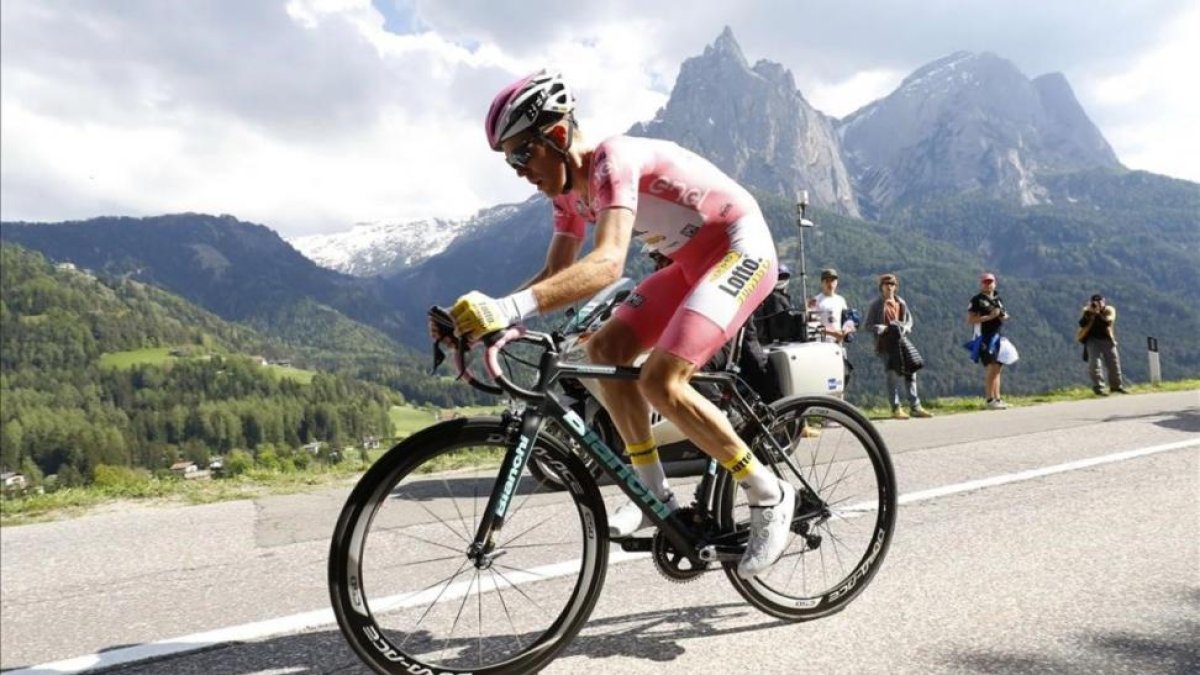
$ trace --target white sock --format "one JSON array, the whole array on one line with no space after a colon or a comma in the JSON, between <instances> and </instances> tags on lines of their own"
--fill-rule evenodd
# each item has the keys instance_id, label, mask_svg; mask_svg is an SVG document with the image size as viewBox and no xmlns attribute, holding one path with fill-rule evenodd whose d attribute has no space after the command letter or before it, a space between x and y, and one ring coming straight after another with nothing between
<instances>
[{"instance_id":1,"label":"white sock","mask_svg":"<svg viewBox=\"0 0 1200 675\"><path fill-rule=\"evenodd\" d=\"M655 495L659 500L665 500L671 493L666 477L664 468L659 458L656 443L652 439L645 442L627 445L626 450L630 457L634 469L640 479Z\"/></svg>"},{"instance_id":2,"label":"white sock","mask_svg":"<svg viewBox=\"0 0 1200 675\"><path fill-rule=\"evenodd\" d=\"M731 472L734 478L746 492L749 503L753 506L767 506L779 503L783 496L780 490L779 482L775 475L757 461L753 455L748 449L742 449L736 456L727 461L722 461L722 465Z\"/></svg>"},{"instance_id":3,"label":"white sock","mask_svg":"<svg viewBox=\"0 0 1200 675\"><path fill-rule=\"evenodd\" d=\"M746 491L748 503L752 506L772 506L781 502L783 497L779 484L779 479L763 466L759 465L752 469L749 475L738 484Z\"/></svg>"}]
</instances>

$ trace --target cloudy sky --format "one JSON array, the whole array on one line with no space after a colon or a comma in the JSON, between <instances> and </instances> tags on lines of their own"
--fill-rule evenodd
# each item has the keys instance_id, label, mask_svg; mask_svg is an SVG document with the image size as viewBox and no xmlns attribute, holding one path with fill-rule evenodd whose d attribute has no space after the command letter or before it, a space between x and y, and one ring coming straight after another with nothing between
<instances>
[{"instance_id":1,"label":"cloudy sky","mask_svg":"<svg viewBox=\"0 0 1200 675\"><path fill-rule=\"evenodd\" d=\"M519 76L548 64L572 78L581 106L581 122L594 138L624 131L634 122L648 119L665 103L683 60L700 53L728 24L749 60L772 59L791 70L802 93L823 112L840 117L892 90L905 75L923 64L957 50L991 51L1012 61L1029 77L1057 70L1067 76L1085 109L1127 166L1200 182L1200 101L1193 72L1200 61L1200 0L922 0L762 0L647 3L641 0L547 4L482 0L3 0L0 4L0 216L5 220L57 220L188 211L224 213L268 225L286 236L343 230L358 222L465 216L482 207L526 198L533 191L487 149L480 122L494 91Z\"/></svg>"}]
</instances>

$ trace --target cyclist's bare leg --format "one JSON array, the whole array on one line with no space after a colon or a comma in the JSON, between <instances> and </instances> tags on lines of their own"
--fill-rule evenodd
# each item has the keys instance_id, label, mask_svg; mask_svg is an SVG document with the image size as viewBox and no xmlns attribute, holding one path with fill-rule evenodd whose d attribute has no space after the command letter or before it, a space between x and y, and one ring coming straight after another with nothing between
<instances>
[{"instance_id":1,"label":"cyclist's bare leg","mask_svg":"<svg viewBox=\"0 0 1200 675\"><path fill-rule=\"evenodd\" d=\"M742 469L749 468L748 472L735 471L739 481L746 488L752 504L771 503L780 498L777 479L770 471L755 461L747 446L736 433L726 416L710 401L700 394L689 382L696 369L695 365L687 360L661 349L655 349L643 365L642 375L638 383L642 393L653 407L682 431L695 445L726 467L737 466Z\"/></svg>"},{"instance_id":2,"label":"cyclist's bare leg","mask_svg":"<svg viewBox=\"0 0 1200 675\"><path fill-rule=\"evenodd\" d=\"M695 444L729 470L746 492L751 509L750 539L738 567L738 575L748 580L766 571L782 554L786 545L795 502L795 490L756 459L717 407L697 392L688 382L697 367L691 362L661 349L655 349L643 365L639 387L652 406L673 423Z\"/></svg>"},{"instance_id":3,"label":"cyclist's bare leg","mask_svg":"<svg viewBox=\"0 0 1200 675\"><path fill-rule=\"evenodd\" d=\"M642 378L637 382L641 392L651 405L676 426L696 445L708 455L724 463L731 461L747 448L744 442L737 436L725 415L711 402L694 389L689 382L696 369L695 365L686 360L660 349L654 349L643 367Z\"/></svg>"},{"instance_id":4,"label":"cyclist's bare leg","mask_svg":"<svg viewBox=\"0 0 1200 675\"><path fill-rule=\"evenodd\" d=\"M627 445L642 442L651 437L650 412L649 404L638 388L638 382L631 380L617 380L599 379L598 383L603 394L603 403L620 435ZM636 336L628 326L618 319L606 323L586 345L589 358L593 364L631 366L643 349Z\"/></svg>"},{"instance_id":5,"label":"cyclist's bare leg","mask_svg":"<svg viewBox=\"0 0 1200 675\"><path fill-rule=\"evenodd\" d=\"M598 380L602 389L603 403L626 446L635 470L642 482L672 509L678 508L678 503L671 493L651 430L649 405L633 380ZM615 365L631 365L643 349L633 331L621 320L611 320L586 344L592 363ZM609 516L609 536L624 537L652 524L637 505L629 501Z\"/></svg>"}]
</instances>

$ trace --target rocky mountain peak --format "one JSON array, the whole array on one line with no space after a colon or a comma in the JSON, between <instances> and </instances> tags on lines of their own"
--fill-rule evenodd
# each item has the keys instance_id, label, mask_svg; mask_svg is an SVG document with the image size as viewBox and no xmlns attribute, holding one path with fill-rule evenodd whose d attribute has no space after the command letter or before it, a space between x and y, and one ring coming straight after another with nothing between
<instances>
[{"instance_id":1,"label":"rocky mountain peak","mask_svg":"<svg viewBox=\"0 0 1200 675\"><path fill-rule=\"evenodd\" d=\"M703 53L684 62L669 101L652 121L635 125L629 133L672 140L701 154L748 187L793 198L806 189L813 204L845 214L859 214L831 120L811 107L796 88L793 74L780 64L760 59L751 69L731 30L727 27Z\"/></svg>"},{"instance_id":2,"label":"rocky mountain peak","mask_svg":"<svg viewBox=\"0 0 1200 675\"><path fill-rule=\"evenodd\" d=\"M722 60L727 59L743 68L747 67L747 62L739 44L734 36L733 31L729 26L725 26L722 32L712 44L707 46L701 59Z\"/></svg>"},{"instance_id":3,"label":"rocky mountain peak","mask_svg":"<svg viewBox=\"0 0 1200 675\"><path fill-rule=\"evenodd\" d=\"M953 193L976 191L1026 205L1047 202L1049 194L1039 180L1041 174L1120 165L1110 147L1080 107L1062 74L1047 75L1032 82L1012 63L991 53L956 52L919 68L886 97L861 108L837 123L847 163L853 174L859 201L866 215L875 217L892 206L902 206Z\"/></svg>"}]
</instances>

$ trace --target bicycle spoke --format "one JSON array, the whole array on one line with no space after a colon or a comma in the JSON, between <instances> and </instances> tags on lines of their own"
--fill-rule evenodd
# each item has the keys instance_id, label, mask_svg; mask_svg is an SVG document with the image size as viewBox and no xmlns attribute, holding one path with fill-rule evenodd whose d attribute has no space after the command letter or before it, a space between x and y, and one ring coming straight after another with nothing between
<instances>
[{"instance_id":1,"label":"bicycle spoke","mask_svg":"<svg viewBox=\"0 0 1200 675\"><path fill-rule=\"evenodd\" d=\"M463 555L464 551L442 543L415 535L411 533L400 530L391 530L401 536L410 538L434 546L456 552L461 555Z\"/></svg>"},{"instance_id":2,"label":"bicycle spoke","mask_svg":"<svg viewBox=\"0 0 1200 675\"><path fill-rule=\"evenodd\" d=\"M531 575L536 577L545 578L550 578L546 575L529 569L511 566L496 562L493 566L508 570L512 572L517 572Z\"/></svg>"},{"instance_id":3,"label":"bicycle spoke","mask_svg":"<svg viewBox=\"0 0 1200 675\"><path fill-rule=\"evenodd\" d=\"M442 518L429 509L424 503L418 502L418 504L421 508L449 531L451 532L465 543L470 543L470 537L465 537L460 533L455 530Z\"/></svg>"},{"instance_id":4,"label":"bicycle spoke","mask_svg":"<svg viewBox=\"0 0 1200 675\"><path fill-rule=\"evenodd\" d=\"M871 574L882 559L877 550L877 532L884 531L887 543L894 520L894 504L895 482L883 447L865 419L850 406L842 402L812 399L780 403L770 424L751 440L756 447L775 448L765 454L779 460L775 467L804 497L800 506L802 511L776 564L755 580L741 580L731 565L725 570L743 596L765 611L784 618L806 619L824 616L853 599L868 583L846 584L858 574ZM722 508L731 509L734 525L741 529L749 518L745 501L738 494ZM802 437L800 431L806 423L823 430L819 436ZM724 489L737 493L736 485L727 478Z\"/></svg>"},{"instance_id":5,"label":"bicycle spoke","mask_svg":"<svg viewBox=\"0 0 1200 675\"><path fill-rule=\"evenodd\" d=\"M482 587L482 579L477 575L478 584L480 588L477 597L477 649L478 656L477 663L482 662L483 652L483 618L482 605L484 593Z\"/></svg>"},{"instance_id":6,"label":"bicycle spoke","mask_svg":"<svg viewBox=\"0 0 1200 675\"><path fill-rule=\"evenodd\" d=\"M555 541L553 542L549 542L533 544L525 544L515 545L507 544L502 547L506 549L521 549L537 547L545 547L568 546L572 545L575 542L565 541Z\"/></svg>"},{"instance_id":7,"label":"bicycle spoke","mask_svg":"<svg viewBox=\"0 0 1200 675\"><path fill-rule=\"evenodd\" d=\"M517 643L518 649L523 650L524 646L520 639L517 629L513 621L512 615L507 603L503 596L503 592L500 588L496 580L497 574L494 569L488 569L492 576L493 585L497 596L504 611L511 629L513 638Z\"/></svg>"},{"instance_id":8,"label":"bicycle spoke","mask_svg":"<svg viewBox=\"0 0 1200 675\"><path fill-rule=\"evenodd\" d=\"M832 497L839 487L852 476L846 476L845 472L849 469L848 464L845 470L844 468L842 475L832 482L821 485L821 499L827 504L833 503L837 500L833 500Z\"/></svg>"},{"instance_id":9,"label":"bicycle spoke","mask_svg":"<svg viewBox=\"0 0 1200 675\"><path fill-rule=\"evenodd\" d=\"M451 626L449 635L443 640L448 644L452 638L461 618L463 610L467 602L471 596L470 592L471 588L478 579L478 569L473 578L469 581L467 591L464 595L454 621Z\"/></svg>"},{"instance_id":10,"label":"bicycle spoke","mask_svg":"<svg viewBox=\"0 0 1200 675\"><path fill-rule=\"evenodd\" d=\"M544 611L542 607L532 598L518 585L509 580L501 571L493 569L498 576L507 583L521 595L532 604L540 611ZM523 570L514 570L518 572Z\"/></svg>"},{"instance_id":11,"label":"bicycle spoke","mask_svg":"<svg viewBox=\"0 0 1200 675\"><path fill-rule=\"evenodd\" d=\"M553 462L555 470L570 479L574 490L547 490L522 471L501 529L495 529L479 548L472 546L492 493L504 483L488 470L466 471L461 476L428 470L443 464L445 455L465 450L494 454L508 451L509 428L491 417L443 427L440 437L433 431L373 465L352 494L334 539L335 554L342 562L340 570L331 559L331 585L341 631L376 672L395 672L399 663L422 662L435 672L488 671L530 672L544 665L546 656L563 648L594 608L608 554L604 533L589 532L587 514L603 507L603 498L580 459L553 438L539 439L530 451Z\"/></svg>"},{"instance_id":12,"label":"bicycle spoke","mask_svg":"<svg viewBox=\"0 0 1200 675\"><path fill-rule=\"evenodd\" d=\"M523 531L502 543L497 545L497 548L506 548L510 547L511 543L519 539L554 518L556 514L551 514L542 520L532 525Z\"/></svg>"},{"instance_id":13,"label":"bicycle spoke","mask_svg":"<svg viewBox=\"0 0 1200 675\"><path fill-rule=\"evenodd\" d=\"M788 580L788 586L790 586L797 570L805 560L805 550L801 550L796 555L797 559L795 564L793 564ZM806 584L802 584L802 588L807 588Z\"/></svg>"},{"instance_id":14,"label":"bicycle spoke","mask_svg":"<svg viewBox=\"0 0 1200 675\"><path fill-rule=\"evenodd\" d=\"M465 521L462 512L459 507L458 501L446 480L447 479L443 476L441 481L446 490L447 495L449 496L450 500L459 516L459 522L463 525L465 538L466 541L470 541L472 534L470 528Z\"/></svg>"},{"instance_id":15,"label":"bicycle spoke","mask_svg":"<svg viewBox=\"0 0 1200 675\"><path fill-rule=\"evenodd\" d=\"M444 582L442 588L434 599L428 606L414 625L412 630L407 632L405 639L400 643L401 648L412 635L416 634L416 630L423 622L430 612L453 582L469 564L469 560L464 560L456 572L442 582L438 582L427 587L426 590Z\"/></svg>"}]
</instances>

